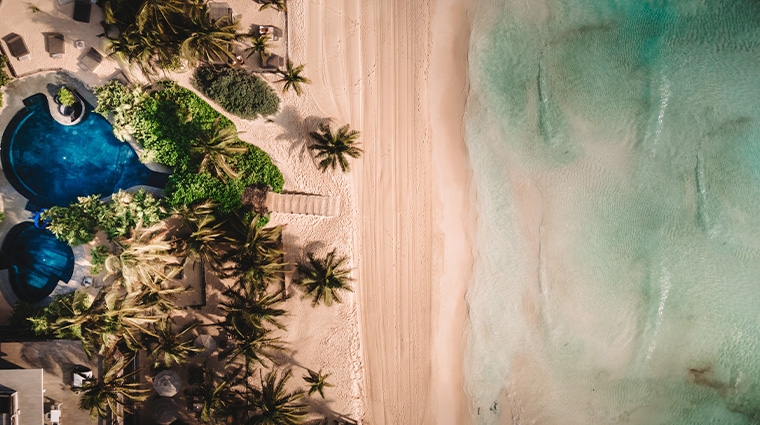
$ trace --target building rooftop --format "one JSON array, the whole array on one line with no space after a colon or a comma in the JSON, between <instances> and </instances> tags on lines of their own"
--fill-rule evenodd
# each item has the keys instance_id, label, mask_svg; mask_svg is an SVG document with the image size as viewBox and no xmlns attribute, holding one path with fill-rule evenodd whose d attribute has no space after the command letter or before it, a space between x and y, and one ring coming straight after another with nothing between
<instances>
[{"instance_id":1,"label":"building rooftop","mask_svg":"<svg viewBox=\"0 0 760 425\"><path fill-rule=\"evenodd\" d=\"M43 425L44 421L43 416L43 369L0 369L0 384L3 388L2 395L4 399L1 404L6 406L9 412L0 416L10 424L11 408L11 399L15 392L18 402L19 420L17 425Z\"/></svg>"}]
</instances>

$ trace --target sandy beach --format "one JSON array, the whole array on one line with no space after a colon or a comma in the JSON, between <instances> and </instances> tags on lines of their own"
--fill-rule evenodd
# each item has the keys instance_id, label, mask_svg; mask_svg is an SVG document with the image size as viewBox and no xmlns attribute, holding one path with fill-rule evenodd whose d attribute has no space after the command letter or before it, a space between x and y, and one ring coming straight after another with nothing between
<instances>
[{"instance_id":1,"label":"sandy beach","mask_svg":"<svg viewBox=\"0 0 760 425\"><path fill-rule=\"evenodd\" d=\"M303 18L307 37L299 40L299 30L290 29L294 37L291 54L305 56L313 83L308 93L320 111L340 123L347 122L362 132L364 155L351 172L354 204L358 214L354 245L358 304L362 358L363 394L366 398L366 424L468 424L467 404L463 389L462 362L466 316L464 297L473 258L465 232L471 225L466 158L461 127L466 95L467 18L462 0L411 3L404 1L316 0L291 8L291 28L298 28Z\"/></svg>"},{"instance_id":2,"label":"sandy beach","mask_svg":"<svg viewBox=\"0 0 760 425\"><path fill-rule=\"evenodd\" d=\"M466 424L470 422L462 369L466 321L465 294L473 262L468 233L473 226L466 152L462 138L462 121L467 93L466 77L468 30L465 0L429 0L410 2L402 0L312 0L289 2L287 50L295 64L306 63L306 74L312 81L303 97L285 93L281 112L270 120L245 120L227 115L236 123L241 139L265 149L285 175L285 190L339 198L340 214L333 218L272 214L272 224L287 224L284 239L290 262L298 261L307 252L323 253L337 247L339 254L350 257L354 272L354 293L345 295L343 305L315 308L295 297L288 302L287 338L293 348L293 363L332 373L328 407L367 424ZM353 164L351 174L320 173L307 150L308 132L327 117L337 125L349 124L360 132L364 156ZM96 73L81 73L76 65L80 52L67 45L67 55L57 63L47 56L40 37L28 39L34 53L32 61L19 64L19 74L33 74L35 69L66 69L93 86L120 72L115 61L105 61ZM46 15L26 16L38 34L66 17L70 5L59 7L42 7ZM96 20L92 24L66 32L66 40L82 39L101 48ZM230 0L231 9L248 17L251 1ZM169 76L190 89L190 72ZM19 2L5 2L20 14L30 15ZM7 27L22 33L23 19ZM5 27L8 14L0 22Z\"/></svg>"},{"instance_id":3,"label":"sandy beach","mask_svg":"<svg viewBox=\"0 0 760 425\"><path fill-rule=\"evenodd\" d=\"M360 329L367 414L366 424L464 424L469 422L462 382L462 359L466 313L464 295L473 258L464 232L471 226L465 150L460 133L466 93L467 20L462 1L444 0L418 3L345 0L336 2L311 1L304 4L309 37L304 43L313 83L309 93L321 111L361 130L365 154L351 173L358 218L355 242Z\"/></svg>"}]
</instances>

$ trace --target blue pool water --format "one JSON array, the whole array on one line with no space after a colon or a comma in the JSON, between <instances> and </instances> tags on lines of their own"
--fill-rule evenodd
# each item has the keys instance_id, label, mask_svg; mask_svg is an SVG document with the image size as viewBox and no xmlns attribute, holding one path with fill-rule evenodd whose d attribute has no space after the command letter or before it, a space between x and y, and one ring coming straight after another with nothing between
<instances>
[{"instance_id":1,"label":"blue pool water","mask_svg":"<svg viewBox=\"0 0 760 425\"><path fill-rule=\"evenodd\" d=\"M48 296L60 281L68 281L73 273L74 263L74 257L72 249L66 243L55 238L53 234L46 230L37 228L30 222L23 222L13 227L6 236L2 248L2 268L8 268L11 286L13 290L20 299L29 302L38 302Z\"/></svg>"},{"instance_id":2,"label":"blue pool water","mask_svg":"<svg viewBox=\"0 0 760 425\"><path fill-rule=\"evenodd\" d=\"M99 114L91 113L81 122L72 126L61 125L51 117L45 95L37 94L25 100L26 107L13 118L3 134L1 154L4 173L14 188L28 199L30 204L26 209L35 210L43 207L64 206L76 201L78 197L96 194L109 195L119 190L141 185L164 187L167 175L153 172L140 163L135 152L129 144L121 142L114 137L111 124Z\"/></svg>"}]
</instances>

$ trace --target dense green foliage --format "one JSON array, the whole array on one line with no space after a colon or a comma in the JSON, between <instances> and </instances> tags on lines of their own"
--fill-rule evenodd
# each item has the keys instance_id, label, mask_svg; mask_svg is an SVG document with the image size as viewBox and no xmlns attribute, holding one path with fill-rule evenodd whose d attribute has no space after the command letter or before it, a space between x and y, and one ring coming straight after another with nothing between
<instances>
[{"instance_id":1,"label":"dense green foliage","mask_svg":"<svg viewBox=\"0 0 760 425\"><path fill-rule=\"evenodd\" d=\"M266 184L279 193L284 183L282 175L265 152L254 146L239 140L226 144L228 155L214 155L215 161L223 161L232 167L234 178L224 175L216 175L211 172L217 167L203 165L207 152L197 148L221 129L230 128L237 133L232 123L194 93L171 82L163 82L150 95L138 90L130 90L120 84L112 82L96 90L99 102L97 111L104 114L112 114L116 134L130 134L144 147L142 158L174 168L165 191L168 203L174 206L187 205L212 199L223 213L241 208L240 195L246 186L253 184ZM218 166L226 167L225 163Z\"/></svg>"},{"instance_id":2,"label":"dense green foliage","mask_svg":"<svg viewBox=\"0 0 760 425\"><path fill-rule=\"evenodd\" d=\"M99 245L101 246L94 247L91 252L91 267L90 274L97 275L101 273L105 264L105 262L109 254L108 247L104 245Z\"/></svg>"},{"instance_id":3,"label":"dense green foliage","mask_svg":"<svg viewBox=\"0 0 760 425\"><path fill-rule=\"evenodd\" d=\"M13 78L4 70L9 61L7 56L0 54L0 88L1 88L8 84ZM3 105L2 96L0 93L0 107L4 106Z\"/></svg>"},{"instance_id":4,"label":"dense green foliage","mask_svg":"<svg viewBox=\"0 0 760 425\"><path fill-rule=\"evenodd\" d=\"M54 206L43 214L43 218L48 220L47 228L60 239L74 246L89 242L93 240L97 231L101 230L105 232L110 240L127 235L139 222L147 226L157 223L168 215L161 201L143 190L139 190L133 193L128 193L123 191L113 194L110 201L101 201L99 195L93 195L79 198L78 202L72 204L66 207Z\"/></svg>"},{"instance_id":5,"label":"dense green foliage","mask_svg":"<svg viewBox=\"0 0 760 425\"><path fill-rule=\"evenodd\" d=\"M193 65L199 61L212 62L234 58L232 51L234 45L243 35L237 33L238 24L227 19L213 21L209 18L207 2L192 0L99 0L98 4L103 11L104 17L103 24L110 41L108 48L109 53L137 66L147 75L155 75L160 69L169 70L182 68L184 60Z\"/></svg>"},{"instance_id":6,"label":"dense green foliage","mask_svg":"<svg viewBox=\"0 0 760 425\"><path fill-rule=\"evenodd\" d=\"M2 222L5 218L5 214L4 212L0 212L0 222Z\"/></svg>"},{"instance_id":7,"label":"dense green foliage","mask_svg":"<svg viewBox=\"0 0 760 425\"><path fill-rule=\"evenodd\" d=\"M77 101L77 99L71 91L65 87L61 87L57 92L58 102L62 105L66 106L70 106L74 105Z\"/></svg>"},{"instance_id":8,"label":"dense green foliage","mask_svg":"<svg viewBox=\"0 0 760 425\"><path fill-rule=\"evenodd\" d=\"M235 115L248 119L275 114L279 108L280 99L271 87L264 80L241 69L200 67L195 71L195 84L200 91L215 101L225 110Z\"/></svg>"}]
</instances>

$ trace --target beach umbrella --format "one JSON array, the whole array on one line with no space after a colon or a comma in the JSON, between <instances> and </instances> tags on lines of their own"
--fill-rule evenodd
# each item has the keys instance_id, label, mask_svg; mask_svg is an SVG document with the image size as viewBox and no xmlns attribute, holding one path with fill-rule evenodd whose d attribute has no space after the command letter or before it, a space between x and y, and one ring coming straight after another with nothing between
<instances>
[{"instance_id":1,"label":"beach umbrella","mask_svg":"<svg viewBox=\"0 0 760 425\"><path fill-rule=\"evenodd\" d=\"M178 407L172 398L162 397L153 403L153 419L159 424L170 424L176 420L178 416Z\"/></svg>"},{"instance_id":2,"label":"beach umbrella","mask_svg":"<svg viewBox=\"0 0 760 425\"><path fill-rule=\"evenodd\" d=\"M178 393L181 387L181 381L179 376L176 372L169 370L164 370L154 377L153 385L159 395L167 397L172 397Z\"/></svg>"},{"instance_id":3,"label":"beach umbrella","mask_svg":"<svg viewBox=\"0 0 760 425\"><path fill-rule=\"evenodd\" d=\"M208 356L212 354L217 348L217 344L215 340L211 336L206 334L202 334L197 337L194 341L194 345L199 348L205 350L197 354L200 356Z\"/></svg>"}]
</instances>

